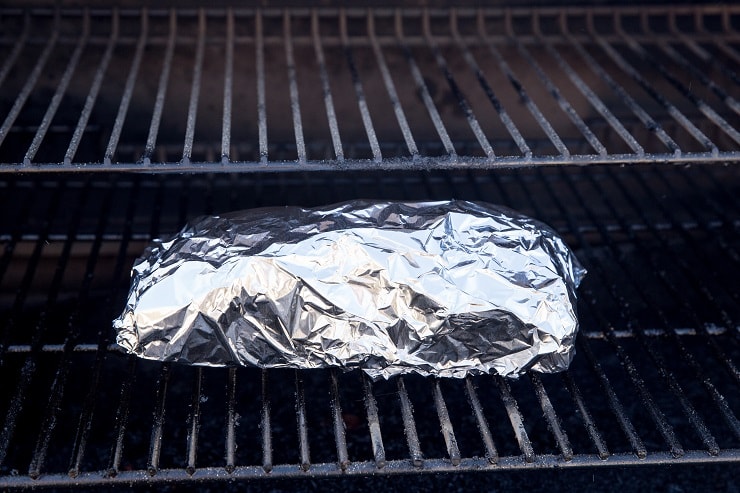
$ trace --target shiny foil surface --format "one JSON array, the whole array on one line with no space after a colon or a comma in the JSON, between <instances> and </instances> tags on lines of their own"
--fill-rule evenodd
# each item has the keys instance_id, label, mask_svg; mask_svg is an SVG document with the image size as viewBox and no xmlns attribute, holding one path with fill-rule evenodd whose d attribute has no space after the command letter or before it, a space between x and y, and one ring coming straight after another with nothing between
<instances>
[{"instance_id":1,"label":"shiny foil surface","mask_svg":"<svg viewBox=\"0 0 740 493\"><path fill-rule=\"evenodd\" d=\"M577 330L576 289L585 272L564 242L546 225L504 208L488 204L459 201L429 202L388 202L355 201L312 209L292 207L258 209L197 219L172 238L154 241L135 263L126 308L114 324L119 345L142 358L209 366L242 365L269 368L361 368L374 379L408 373L460 378L474 374L489 373L517 377L527 371L554 372L566 369L573 356Z\"/></svg>"}]
</instances>

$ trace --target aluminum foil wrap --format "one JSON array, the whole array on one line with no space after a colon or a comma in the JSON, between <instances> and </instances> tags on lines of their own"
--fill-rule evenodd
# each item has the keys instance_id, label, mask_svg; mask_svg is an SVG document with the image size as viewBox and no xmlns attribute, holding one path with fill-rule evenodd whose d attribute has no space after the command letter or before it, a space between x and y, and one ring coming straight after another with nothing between
<instances>
[{"instance_id":1,"label":"aluminum foil wrap","mask_svg":"<svg viewBox=\"0 0 740 493\"><path fill-rule=\"evenodd\" d=\"M562 240L546 225L501 207L464 201L424 202L411 203L355 201L319 208L266 208L197 219L172 238L154 241L133 266L131 287L124 313L114 321L119 346L143 358L207 366L244 365L265 368L361 368L374 379L407 373L460 378L470 374L491 373L515 377L530 369L550 373L566 369L573 357L577 323L575 290L585 272Z\"/></svg>"}]
</instances>

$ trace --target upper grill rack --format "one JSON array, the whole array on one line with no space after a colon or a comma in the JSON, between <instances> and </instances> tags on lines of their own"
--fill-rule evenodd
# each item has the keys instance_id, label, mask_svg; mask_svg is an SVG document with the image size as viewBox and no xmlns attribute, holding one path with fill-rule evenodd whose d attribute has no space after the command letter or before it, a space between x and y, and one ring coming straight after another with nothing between
<instances>
[{"instance_id":1,"label":"upper grill rack","mask_svg":"<svg viewBox=\"0 0 740 493\"><path fill-rule=\"evenodd\" d=\"M0 12L0 120L0 171L130 170L245 171L475 166L480 168L539 164L727 161L739 158L740 5L690 7L445 10L197 10L5 9Z\"/></svg>"}]
</instances>

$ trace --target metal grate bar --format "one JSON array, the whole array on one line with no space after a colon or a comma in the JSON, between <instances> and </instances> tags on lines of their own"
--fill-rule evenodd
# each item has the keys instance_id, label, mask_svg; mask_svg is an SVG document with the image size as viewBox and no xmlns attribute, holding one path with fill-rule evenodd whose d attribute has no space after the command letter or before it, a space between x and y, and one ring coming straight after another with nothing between
<instances>
[{"instance_id":1,"label":"metal grate bar","mask_svg":"<svg viewBox=\"0 0 740 493\"><path fill-rule=\"evenodd\" d=\"M185 139L183 150L183 162L189 163L192 156L192 151L201 82L205 42L206 32L206 21L204 9L200 9L198 15L198 38L194 66L187 120Z\"/></svg>"},{"instance_id":2,"label":"metal grate bar","mask_svg":"<svg viewBox=\"0 0 740 493\"><path fill-rule=\"evenodd\" d=\"M30 31L30 17L28 11L24 15L24 28L19 38L17 39L11 52L6 58L0 71L0 87L1 87L14 65L20 53L27 43Z\"/></svg>"},{"instance_id":3,"label":"metal grate bar","mask_svg":"<svg viewBox=\"0 0 740 493\"><path fill-rule=\"evenodd\" d=\"M364 398L371 441L375 465L379 470L386 466L386 460L385 449L380 428L378 413L377 403L373 394L372 388L372 384L367 376L363 374L359 375L363 383L365 399Z\"/></svg>"},{"instance_id":4,"label":"metal grate bar","mask_svg":"<svg viewBox=\"0 0 740 493\"><path fill-rule=\"evenodd\" d=\"M440 423L442 433L447 449L450 460L453 465L459 465L461 460L460 452L444 398L440 386L438 379L434 379L432 385L432 389L434 401Z\"/></svg>"},{"instance_id":5,"label":"metal grate bar","mask_svg":"<svg viewBox=\"0 0 740 493\"><path fill-rule=\"evenodd\" d=\"M740 133L736 130L723 118L713 109L697 96L687 87L683 84L673 75L657 60L644 50L637 42L624 32L621 23L617 23L617 31L633 52L650 63L662 74L664 78L680 92L684 97L690 101L711 121L725 132L736 143L740 144Z\"/></svg>"},{"instance_id":6,"label":"metal grate bar","mask_svg":"<svg viewBox=\"0 0 740 493\"><path fill-rule=\"evenodd\" d=\"M129 362L128 372L122 382L119 404L117 408L115 419L115 442L112 449L111 456L106 474L109 477L115 477L119 472L123 454L124 442L127 429L130 410L131 390L135 380L137 359L131 358Z\"/></svg>"},{"instance_id":7,"label":"metal grate bar","mask_svg":"<svg viewBox=\"0 0 740 493\"><path fill-rule=\"evenodd\" d=\"M202 368L198 367L195 371L195 373L190 411L188 419L187 450L187 460L186 471L191 475L195 473L196 469L196 463L199 431L200 427L200 404L202 397Z\"/></svg>"},{"instance_id":8,"label":"metal grate bar","mask_svg":"<svg viewBox=\"0 0 740 493\"><path fill-rule=\"evenodd\" d=\"M300 466L303 471L308 471L311 465L308 437L308 431L306 414L304 386L302 378L297 370L295 373L296 393L296 401L295 405L297 421L297 425L299 442Z\"/></svg>"},{"instance_id":9,"label":"metal grate bar","mask_svg":"<svg viewBox=\"0 0 740 493\"><path fill-rule=\"evenodd\" d=\"M465 382L465 390L475 418L476 423L486 450L486 459L492 464L496 464L499 458L488 423L474 385L470 377L466 377Z\"/></svg>"},{"instance_id":10,"label":"metal grate bar","mask_svg":"<svg viewBox=\"0 0 740 493\"><path fill-rule=\"evenodd\" d=\"M169 34L157 91L154 108L151 120L147 139L142 159L145 164L150 164L153 153L156 145L157 137L162 116L174 53L177 36L177 17L176 12L173 8L170 12Z\"/></svg>"},{"instance_id":11,"label":"metal grate bar","mask_svg":"<svg viewBox=\"0 0 740 493\"><path fill-rule=\"evenodd\" d=\"M32 353L27 357L21 370L15 392L7 409L3 427L0 433L0 465L4 463L10 442L14 435L17 422L24 407L27 394L37 368L36 361L38 353L36 349L41 343L43 333L46 329L48 311L54 304L57 298L72 246L72 241L66 241L55 271L47 296L44 309L39 316L32 337ZM35 246L20 288L17 293L13 309L13 319L17 315L24 304L34 273L37 269L42 250L49 232L50 222L48 218L44 223L42 233ZM60 191L56 191L50 203L47 213L47 218L56 213L59 205ZM11 319L8 324L9 329L13 327L15 321ZM79 214L82 209L74 211Z\"/></svg>"},{"instance_id":12,"label":"metal grate bar","mask_svg":"<svg viewBox=\"0 0 740 493\"><path fill-rule=\"evenodd\" d=\"M403 26L401 11L397 9L395 15L395 27L397 40L408 65L418 91L422 100L445 149L448 155L453 158L456 157L456 152L439 113L430 94L421 72L405 40Z\"/></svg>"},{"instance_id":13,"label":"metal grate bar","mask_svg":"<svg viewBox=\"0 0 740 493\"><path fill-rule=\"evenodd\" d=\"M600 364L594 355L586 338L580 333L577 338L576 342L578 350L584 353L599 383L607 398L609 406L637 456L643 458L647 456L647 450L641 439L638 435L621 402L615 392L614 388ZM508 204L508 193L504 187L496 179L497 188L499 192ZM557 200L554 201L561 213L566 214L569 223L573 223L571 217L564 208L561 201ZM531 199L532 195L528 194L531 203L538 215L542 214L536 202ZM554 197L553 193L548 187L548 193ZM582 245L588 245L584 242L581 242Z\"/></svg>"},{"instance_id":14,"label":"metal grate bar","mask_svg":"<svg viewBox=\"0 0 740 493\"><path fill-rule=\"evenodd\" d=\"M406 436L411 461L415 467L421 467L423 463L423 458L416 428L416 424L414 418L412 405L406 389L403 377L398 377L397 380L398 393L400 401L405 436Z\"/></svg>"},{"instance_id":15,"label":"metal grate bar","mask_svg":"<svg viewBox=\"0 0 740 493\"><path fill-rule=\"evenodd\" d=\"M462 39L457 30L457 25L456 20L451 24L453 27L453 35L459 48L463 53L463 57L475 74L477 79L487 96L492 105L498 114L500 119L522 153L526 157L531 157L532 153L524 138L486 79L482 71ZM486 43L490 50L495 50L487 36L486 30L481 30L481 36Z\"/></svg>"},{"instance_id":16,"label":"metal grate bar","mask_svg":"<svg viewBox=\"0 0 740 493\"><path fill-rule=\"evenodd\" d=\"M20 112L42 73L48 59L57 42L59 35L59 12L55 11L54 25L46 46L38 58L22 89L15 99L14 103L0 128L0 146L3 143Z\"/></svg>"},{"instance_id":17,"label":"metal grate bar","mask_svg":"<svg viewBox=\"0 0 740 493\"><path fill-rule=\"evenodd\" d=\"M433 55L450 88L467 120L469 125L486 156L490 158L495 157L494 152L489 142L479 124L470 105L459 88L449 67L431 32L428 10L424 10L423 17L423 24L424 36Z\"/></svg>"},{"instance_id":18,"label":"metal grate bar","mask_svg":"<svg viewBox=\"0 0 740 493\"><path fill-rule=\"evenodd\" d=\"M521 102L525 105L527 109L558 151L562 157L567 157L571 155L569 151L550 123L527 93L523 85L499 51L488 38L487 45L497 62L501 71L504 73L512 86L518 94ZM484 32L483 37L487 39L487 34L485 34L485 26L479 16L478 23L479 32ZM510 23L511 19L507 15L507 30L509 34L513 34L513 29Z\"/></svg>"},{"instance_id":19,"label":"metal grate bar","mask_svg":"<svg viewBox=\"0 0 740 493\"><path fill-rule=\"evenodd\" d=\"M331 387L331 401L333 428L337 453L338 462L341 469L345 471L349 464L349 460L345 435L345 427L341 408L341 404L339 394L337 372L333 369L330 373Z\"/></svg>"},{"instance_id":20,"label":"metal grate bar","mask_svg":"<svg viewBox=\"0 0 740 493\"><path fill-rule=\"evenodd\" d=\"M86 9L83 18L83 29L75 49L59 82L56 90L43 117L34 137L24 157L24 164L30 164L37 152L50 126L75 71L84 50L88 42L90 27L89 11Z\"/></svg>"},{"instance_id":21,"label":"metal grate bar","mask_svg":"<svg viewBox=\"0 0 740 493\"><path fill-rule=\"evenodd\" d=\"M166 399L167 390L170 374L170 365L166 363L162 365L156 386L157 388L155 398L155 408L153 414L153 420L149 452L149 457L147 463L147 471L150 476L156 475L159 467L159 462L161 454L163 433L163 428L165 419Z\"/></svg>"},{"instance_id":22,"label":"metal grate bar","mask_svg":"<svg viewBox=\"0 0 740 493\"><path fill-rule=\"evenodd\" d=\"M510 40L516 47L521 56L528 62L541 82L563 111L586 139L594 150L600 155L604 156L608 154L607 150L567 100L549 76L543 70L516 36L511 36ZM591 94L594 98L596 102L596 106L600 105L605 110L609 117L614 118L606 108L590 89L584 83L585 94ZM480 10L478 16L479 30L485 29L485 25ZM635 138L631 136L621 124L617 126L626 133L628 139L636 144ZM578 76L569 68L571 74L577 78ZM541 36L538 26L536 33ZM536 20L539 27L539 16ZM615 128L619 134L620 129ZM620 137L625 138L620 132ZM608 119L602 112L602 116ZM641 150L638 143L637 147ZM601 112L598 107L597 110Z\"/></svg>"},{"instance_id":23,"label":"metal grate bar","mask_svg":"<svg viewBox=\"0 0 740 493\"><path fill-rule=\"evenodd\" d=\"M565 14L560 17L561 30L569 43L586 63L590 70L602 79L642 123L657 136L666 146L672 152L676 155L680 155L681 151L678 145L642 107L630 96L628 92L609 75L570 33ZM645 152L628 131L621 124L588 86L562 58L556 51L549 42L545 42L545 46L548 51L557 61L577 88L588 98L591 103L618 133L623 140L640 156Z\"/></svg>"},{"instance_id":24,"label":"metal grate bar","mask_svg":"<svg viewBox=\"0 0 740 493\"><path fill-rule=\"evenodd\" d=\"M234 16L233 11L230 7L227 12L227 36L225 50L224 87L223 117L222 124L222 135L221 162L225 164L229 162L230 153L232 114L233 67L234 55Z\"/></svg>"},{"instance_id":25,"label":"metal grate bar","mask_svg":"<svg viewBox=\"0 0 740 493\"><path fill-rule=\"evenodd\" d=\"M598 34L596 29L593 25L593 16L588 16L589 23L588 28L590 33L596 42L618 67L628 75L646 92L656 101L667 110L669 115L703 146L714 154L718 152L717 146L700 130L673 104L669 101L660 93L630 64L605 40Z\"/></svg>"},{"instance_id":26,"label":"metal grate bar","mask_svg":"<svg viewBox=\"0 0 740 493\"><path fill-rule=\"evenodd\" d=\"M128 74L121 100L104 157L104 163L110 165L117 149L123 127L130 104L137 78L147 40L149 28L148 17L148 10L144 8L141 14L141 22L140 35L137 42L136 49Z\"/></svg>"},{"instance_id":27,"label":"metal grate bar","mask_svg":"<svg viewBox=\"0 0 740 493\"><path fill-rule=\"evenodd\" d=\"M94 415L95 405L97 400L103 362L107 355L107 346L110 335L108 330L100 330L96 350L96 356L89 389L86 395L74 440L68 474L73 478L79 475L80 469L85 453ZM138 181L134 184L125 216L124 228L113 271L114 287L123 275L127 249L132 235L132 220L138 201L139 185ZM117 289L113 287L105 301L105 306L113 306Z\"/></svg>"},{"instance_id":28,"label":"metal grate bar","mask_svg":"<svg viewBox=\"0 0 740 493\"><path fill-rule=\"evenodd\" d=\"M523 418L516 401L512 395L509 385L504 378L497 377L493 377L500 390L501 398L507 413L520 449L526 462L534 462L535 458L535 453L524 425Z\"/></svg>"},{"instance_id":29,"label":"metal grate bar","mask_svg":"<svg viewBox=\"0 0 740 493\"><path fill-rule=\"evenodd\" d=\"M347 25L346 12L342 8L339 20L342 43L356 96L362 120L372 152L374 161L379 162L382 160L380 148L370 114L365 95L351 49L347 37Z\"/></svg>"},{"instance_id":30,"label":"metal grate bar","mask_svg":"<svg viewBox=\"0 0 740 493\"><path fill-rule=\"evenodd\" d=\"M290 12L286 10L283 15L283 25L285 41L285 49L289 83L290 100L298 159L298 162L302 163L306 161L306 151L301 116L297 80L293 50L293 46L291 28L291 16Z\"/></svg>"},{"instance_id":31,"label":"metal grate bar","mask_svg":"<svg viewBox=\"0 0 740 493\"><path fill-rule=\"evenodd\" d=\"M608 448L599 430L588 409L580 391L572 376L570 371L565 371L560 375L574 401L588 434L596 448L599 458L603 460L607 459L610 455Z\"/></svg>"},{"instance_id":32,"label":"metal grate bar","mask_svg":"<svg viewBox=\"0 0 740 493\"><path fill-rule=\"evenodd\" d=\"M111 35L106 47L104 54L96 70L94 79L84 105L74 132L64 156L64 164L70 165L77 151L80 141L86 128L101 87L103 79L111 60L113 52L118 40L119 32L119 19L118 8L113 10L112 19Z\"/></svg>"},{"instance_id":33,"label":"metal grate bar","mask_svg":"<svg viewBox=\"0 0 740 493\"><path fill-rule=\"evenodd\" d=\"M56 426L70 366L70 354L80 335L80 329L81 325L78 320L88 304L90 289L102 245L102 233L109 216L112 196L107 194L101 208L96 229L95 238L86 262L85 272L74 310L70 316L67 325L70 329L67 333L64 345L64 352L58 365L52 386L49 393L49 402L46 409L29 469L29 476L37 479L41 472L51 438ZM79 224L75 224L73 229L77 229Z\"/></svg>"},{"instance_id":34,"label":"metal grate bar","mask_svg":"<svg viewBox=\"0 0 740 493\"><path fill-rule=\"evenodd\" d=\"M256 82L257 102L258 124L259 155L261 164L266 164L268 156L267 125L266 107L265 84L264 49L263 22L261 9L256 11L255 18L255 32L256 40L255 47L256 69Z\"/></svg>"},{"instance_id":35,"label":"metal grate bar","mask_svg":"<svg viewBox=\"0 0 740 493\"><path fill-rule=\"evenodd\" d=\"M261 412L261 419L260 423L262 443L262 467L265 472L269 473L272 469L273 465L272 454L272 435L270 405L268 380L269 378L267 370L262 370L261 375L261 397L262 401Z\"/></svg>"},{"instance_id":36,"label":"metal grate bar","mask_svg":"<svg viewBox=\"0 0 740 493\"><path fill-rule=\"evenodd\" d=\"M676 63L689 72L705 86L709 88L714 94L736 113L740 113L740 105L737 101L718 85L707 77L702 70L698 68L669 44L664 41L659 41L658 45L664 53L665 53ZM720 65L721 69L724 69L724 65Z\"/></svg>"},{"instance_id":37,"label":"metal grate bar","mask_svg":"<svg viewBox=\"0 0 740 493\"><path fill-rule=\"evenodd\" d=\"M236 407L236 368L231 367L228 371L227 396L226 395L227 405L225 447L225 469L228 473L232 473L235 468L235 461L236 439L235 432L237 416Z\"/></svg>"},{"instance_id":38,"label":"metal grate bar","mask_svg":"<svg viewBox=\"0 0 740 493\"><path fill-rule=\"evenodd\" d=\"M398 123L411 156L415 158L419 155L419 151L410 128L396 90L391 74L389 70L384 56L377 39L375 31L375 13L371 10L367 14L368 30L368 34L384 84L393 108L396 119Z\"/></svg>"},{"instance_id":39,"label":"metal grate bar","mask_svg":"<svg viewBox=\"0 0 740 493\"><path fill-rule=\"evenodd\" d=\"M563 457L564 461L570 461L573 457L573 451L571 447L566 433L562 427L559 419L539 376L535 373L530 373L529 376L534 386L536 395L539 401L549 428L554 437Z\"/></svg>"},{"instance_id":40,"label":"metal grate bar","mask_svg":"<svg viewBox=\"0 0 740 493\"><path fill-rule=\"evenodd\" d=\"M325 106L330 129L330 133L337 161L344 161L344 154L341 139L328 76L326 69L325 59L319 30L319 24L317 11L313 9L311 18L313 41L315 54L319 68L319 74L321 79Z\"/></svg>"},{"instance_id":41,"label":"metal grate bar","mask_svg":"<svg viewBox=\"0 0 740 493\"><path fill-rule=\"evenodd\" d=\"M610 126L636 155L644 155L645 151L635 138L614 115L597 95L562 57L550 42L540 36L541 43L578 90L607 122ZM612 82L611 87L621 96L623 101L637 113L643 116L646 121L652 121L648 115L628 96L624 90L615 83L601 67L597 65L593 59L586 54L584 58L593 71L603 78L607 83ZM660 130L659 135L664 142L668 145L669 149L676 151L679 147L675 144L667 144L673 141L666 135L664 131ZM517 43L520 48L520 53L526 53L522 44L517 39ZM578 50L580 54L584 55L585 51ZM527 53L524 58L532 58Z\"/></svg>"}]
</instances>

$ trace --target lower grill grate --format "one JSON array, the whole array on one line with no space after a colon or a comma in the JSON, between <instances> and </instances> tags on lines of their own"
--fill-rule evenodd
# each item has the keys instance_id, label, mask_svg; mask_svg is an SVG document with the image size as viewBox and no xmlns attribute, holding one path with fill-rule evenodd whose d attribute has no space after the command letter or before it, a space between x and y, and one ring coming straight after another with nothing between
<instances>
[{"instance_id":1,"label":"lower grill grate","mask_svg":"<svg viewBox=\"0 0 740 493\"><path fill-rule=\"evenodd\" d=\"M740 274L740 185L735 167L604 167L597 169L570 168L515 170L493 174L474 171L342 174L206 175L177 176L87 175L73 179L12 177L0 181L2 205L16 214L0 217L0 238L4 245L0 268L0 487L163 482L479 470L486 471L563 467L740 462L738 304L737 278ZM461 198L504 204L549 223L563 235L590 272L578 293L581 329L576 360L563 375L533 375L513 382L485 376L461 381L408 377L372 383L357 372L190 368L139 360L120 353L112 343L111 320L122 308L128 285L128 268L150 238L173 232L194 215L267 205L315 205L359 197L401 199Z\"/></svg>"}]
</instances>

